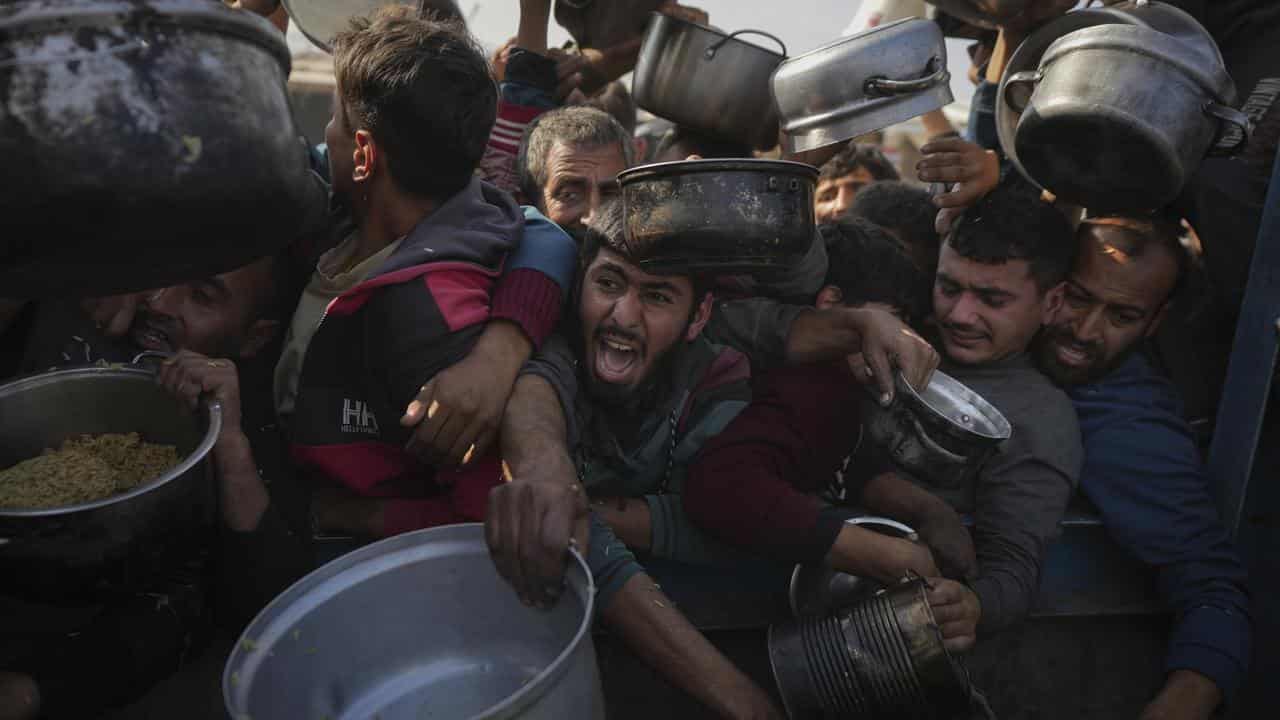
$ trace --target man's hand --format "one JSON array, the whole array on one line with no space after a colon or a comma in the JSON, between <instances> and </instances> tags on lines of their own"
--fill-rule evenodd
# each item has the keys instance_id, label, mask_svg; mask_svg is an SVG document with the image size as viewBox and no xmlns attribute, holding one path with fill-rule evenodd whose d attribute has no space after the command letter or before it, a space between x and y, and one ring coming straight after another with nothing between
<instances>
[{"instance_id":1,"label":"man's hand","mask_svg":"<svg viewBox=\"0 0 1280 720\"><path fill-rule=\"evenodd\" d=\"M1221 692L1214 682L1199 673L1188 670L1178 670L1171 673L1160 693L1144 708L1139 720L1209 720L1222 700Z\"/></svg>"},{"instance_id":2,"label":"man's hand","mask_svg":"<svg viewBox=\"0 0 1280 720\"><path fill-rule=\"evenodd\" d=\"M921 149L924 158L916 165L920 181L945 183L951 186L949 191L934 198L935 204L940 208L935 228L940 235L946 235L965 209L976 203L998 185L1000 170L998 157L995 152L959 138L949 138L925 144Z\"/></svg>"},{"instance_id":3,"label":"man's hand","mask_svg":"<svg viewBox=\"0 0 1280 720\"><path fill-rule=\"evenodd\" d=\"M691 23L698 24L704 26L709 26L709 15L706 11L699 8L681 5L675 0L666 0L656 11Z\"/></svg>"},{"instance_id":4,"label":"man's hand","mask_svg":"<svg viewBox=\"0 0 1280 720\"><path fill-rule=\"evenodd\" d=\"M941 573L946 577L956 579L971 579L977 575L978 566L972 538L968 530L964 527L958 514L947 505L941 504L940 509L929 512L915 528L920 538L931 550L938 563Z\"/></svg>"},{"instance_id":5,"label":"man's hand","mask_svg":"<svg viewBox=\"0 0 1280 720\"><path fill-rule=\"evenodd\" d=\"M416 427L406 449L432 465L462 465L485 452L495 437L519 370L531 352L532 346L518 326L508 321L494 321L489 323L475 347L462 361L436 374L409 404L400 422L403 427Z\"/></svg>"},{"instance_id":6,"label":"man's hand","mask_svg":"<svg viewBox=\"0 0 1280 720\"><path fill-rule=\"evenodd\" d=\"M33 720L39 716L41 705L39 689L33 678L24 674L0 671L0 720Z\"/></svg>"},{"instance_id":7,"label":"man's hand","mask_svg":"<svg viewBox=\"0 0 1280 720\"><path fill-rule=\"evenodd\" d=\"M861 352L866 369L861 380L873 380L880 392L880 404L886 406L892 402L894 394L894 369L901 371L912 388L922 389L926 387L940 361L939 355L933 347L908 326L885 310L867 307L848 310L854 315L861 338Z\"/></svg>"},{"instance_id":8,"label":"man's hand","mask_svg":"<svg viewBox=\"0 0 1280 720\"><path fill-rule=\"evenodd\" d=\"M241 406L238 373L235 363L227 359L212 359L194 352L184 350L162 361L157 379L160 385L193 410L197 407L202 396L207 396L222 404L222 430L219 440L227 436L241 433Z\"/></svg>"},{"instance_id":9,"label":"man's hand","mask_svg":"<svg viewBox=\"0 0 1280 720\"><path fill-rule=\"evenodd\" d=\"M129 293L119 295L96 298L89 298L82 301L82 307L97 327L108 337L122 337L131 327L139 305L149 293Z\"/></svg>"},{"instance_id":10,"label":"man's hand","mask_svg":"<svg viewBox=\"0 0 1280 720\"><path fill-rule=\"evenodd\" d=\"M927 598L940 629L946 649L952 652L965 652L972 648L976 641L977 626L981 616L981 605L977 596L967 587L957 581L936 577L926 579L931 587L927 593Z\"/></svg>"},{"instance_id":11,"label":"man's hand","mask_svg":"<svg viewBox=\"0 0 1280 720\"><path fill-rule=\"evenodd\" d=\"M553 606L563 591L566 554L572 537L581 553L586 553L589 539L588 506L584 491L577 482L572 464L568 457L553 454L491 491L485 523L486 540L499 574L511 584L524 604L546 609Z\"/></svg>"}]
</instances>

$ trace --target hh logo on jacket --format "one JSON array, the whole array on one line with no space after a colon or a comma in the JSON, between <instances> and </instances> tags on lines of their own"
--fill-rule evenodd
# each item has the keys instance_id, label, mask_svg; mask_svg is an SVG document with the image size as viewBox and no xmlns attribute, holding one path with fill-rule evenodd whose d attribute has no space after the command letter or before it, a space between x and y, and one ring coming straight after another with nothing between
<instances>
[{"instance_id":1,"label":"hh logo on jacket","mask_svg":"<svg viewBox=\"0 0 1280 720\"><path fill-rule=\"evenodd\" d=\"M377 436L379 432L379 426L375 415L366 402L344 398L343 403L341 430L345 433L362 433Z\"/></svg>"}]
</instances>

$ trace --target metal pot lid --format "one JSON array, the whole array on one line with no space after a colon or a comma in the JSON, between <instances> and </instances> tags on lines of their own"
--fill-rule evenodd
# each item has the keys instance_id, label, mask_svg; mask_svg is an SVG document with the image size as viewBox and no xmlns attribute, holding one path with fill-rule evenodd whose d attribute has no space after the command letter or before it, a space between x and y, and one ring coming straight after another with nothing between
<instances>
[{"instance_id":1,"label":"metal pot lid","mask_svg":"<svg viewBox=\"0 0 1280 720\"><path fill-rule=\"evenodd\" d=\"M1022 167L1016 152L1016 130L1021 114L1004 102L1006 80L1019 72L1034 71L1040 67L1044 54L1059 39L1078 30L1104 25L1131 25L1146 26L1181 39L1202 55L1207 63L1222 65L1223 61L1218 46L1206 29L1190 15L1181 9L1166 3L1140 1L1105 7L1076 10L1053 20L1036 31L1020 44L1011 57L1002 76L995 111L996 127L1001 149L1022 175L1035 185L1043 189Z\"/></svg>"},{"instance_id":2,"label":"metal pot lid","mask_svg":"<svg viewBox=\"0 0 1280 720\"><path fill-rule=\"evenodd\" d=\"M908 17L840 40L783 62L774 73L771 84L788 152L802 152L847 140L932 111L952 102L945 42L940 27L932 21Z\"/></svg>"},{"instance_id":3,"label":"metal pot lid","mask_svg":"<svg viewBox=\"0 0 1280 720\"><path fill-rule=\"evenodd\" d=\"M206 457L216 443L222 427L222 404L214 401L200 405L205 421L205 430L199 444L176 465L161 475L124 492L111 495L97 500L55 507L25 510L17 509L0 509L0 517L52 517L87 511L127 501L163 485L187 472ZM138 365L126 364L95 364L63 368L22 377L0 386L0 397L17 394L41 385L73 382L87 378L113 378L128 382L141 382L148 390L155 387L156 371Z\"/></svg>"},{"instance_id":4,"label":"metal pot lid","mask_svg":"<svg viewBox=\"0 0 1280 720\"><path fill-rule=\"evenodd\" d=\"M272 53L288 71L291 66L291 58L283 36L269 21L255 13L232 9L223 4L196 0L100 0L90 3L79 0L31 0L0 7L0 39L9 40L13 38L43 33L67 33L86 26L101 26L142 30L159 23L180 25L184 27L229 34L254 43ZM0 67L4 66L8 52L0 46Z\"/></svg>"},{"instance_id":5,"label":"metal pot lid","mask_svg":"<svg viewBox=\"0 0 1280 720\"><path fill-rule=\"evenodd\" d=\"M625 170L616 177L621 187L636 182L668 177L674 177L702 173L727 172L753 172L798 175L809 178L816 182L820 170L808 164L790 161L742 158L744 159L706 159L675 161L644 165Z\"/></svg>"},{"instance_id":6,"label":"metal pot lid","mask_svg":"<svg viewBox=\"0 0 1280 720\"><path fill-rule=\"evenodd\" d=\"M989 442L1007 440L1012 434L1011 425L1001 412L978 394L959 381L939 370L935 370L929 384L922 392L918 392L903 380L899 373L897 384L899 391L905 393L914 407L944 421L958 432L976 437Z\"/></svg>"},{"instance_id":7,"label":"metal pot lid","mask_svg":"<svg viewBox=\"0 0 1280 720\"><path fill-rule=\"evenodd\" d=\"M397 4L415 7L419 6L417 0L282 0L290 19L313 44L327 52L332 52L332 40L336 34L347 29L352 18L367 16L383 6Z\"/></svg>"}]
</instances>

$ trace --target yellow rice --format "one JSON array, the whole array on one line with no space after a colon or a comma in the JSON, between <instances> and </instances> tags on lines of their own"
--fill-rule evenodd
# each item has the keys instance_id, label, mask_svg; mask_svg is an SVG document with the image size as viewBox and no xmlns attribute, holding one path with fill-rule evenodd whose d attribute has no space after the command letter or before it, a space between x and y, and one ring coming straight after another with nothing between
<instances>
[{"instance_id":1,"label":"yellow rice","mask_svg":"<svg viewBox=\"0 0 1280 720\"><path fill-rule=\"evenodd\" d=\"M160 475L179 463L176 447L145 442L136 433L88 435L66 440L58 450L47 449L41 455L21 462L0 472L0 509L40 509L96 500L127 491Z\"/></svg>"}]
</instances>

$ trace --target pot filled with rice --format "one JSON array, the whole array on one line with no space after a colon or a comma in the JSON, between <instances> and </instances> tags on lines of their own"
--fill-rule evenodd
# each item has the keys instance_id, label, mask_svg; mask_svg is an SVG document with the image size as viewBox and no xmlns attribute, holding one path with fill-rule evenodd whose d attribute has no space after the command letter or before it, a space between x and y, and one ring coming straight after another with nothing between
<instances>
[{"instance_id":1,"label":"pot filled with rice","mask_svg":"<svg viewBox=\"0 0 1280 720\"><path fill-rule=\"evenodd\" d=\"M139 366L87 366L52 371L0 384L0 592L67 601L105 584L127 582L129 573L143 574L157 552L179 545L207 541L213 509L213 485L206 460L221 427L221 410L215 403L205 404L194 414L156 384L153 371Z\"/></svg>"}]
</instances>

